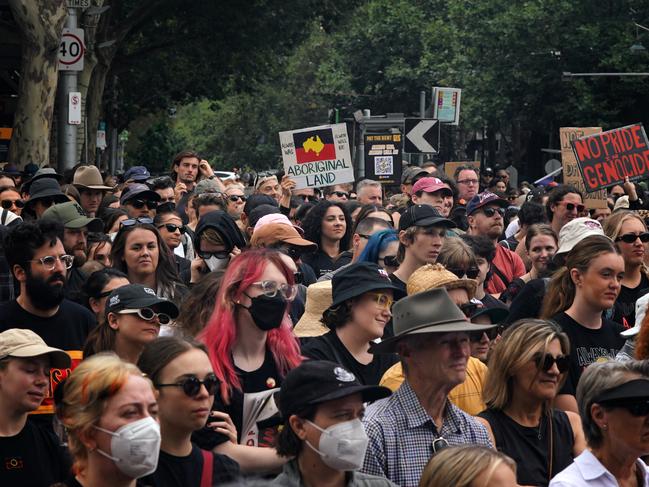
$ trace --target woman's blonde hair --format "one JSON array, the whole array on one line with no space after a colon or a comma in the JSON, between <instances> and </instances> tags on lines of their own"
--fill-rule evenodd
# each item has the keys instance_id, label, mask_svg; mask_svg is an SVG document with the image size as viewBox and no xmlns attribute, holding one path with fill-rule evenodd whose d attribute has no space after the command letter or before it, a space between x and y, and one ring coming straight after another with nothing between
<instances>
[{"instance_id":1,"label":"woman's blonde hair","mask_svg":"<svg viewBox=\"0 0 649 487\"><path fill-rule=\"evenodd\" d=\"M541 318L550 319L557 314L563 312L571 306L575 298L576 288L570 273L571 269L576 269L582 274L586 272L593 261L601 255L611 253L619 255L619 251L609 237L602 235L593 235L585 238L575 245L567 254L564 267L557 271L553 276L549 284L543 303Z\"/></svg>"},{"instance_id":2,"label":"woman's blonde hair","mask_svg":"<svg viewBox=\"0 0 649 487\"><path fill-rule=\"evenodd\" d=\"M516 463L509 457L502 453L484 446L472 445L445 448L431 458L424 470L420 479L419 487L470 487L471 483L481 474L487 470L486 483L487 485L494 472L499 466L504 464L516 474Z\"/></svg>"},{"instance_id":3,"label":"woman's blonde hair","mask_svg":"<svg viewBox=\"0 0 649 487\"><path fill-rule=\"evenodd\" d=\"M622 226L628 219L635 219L639 221L646 232L647 228L644 219L634 212L628 211L620 211L614 213L606 219L603 225L603 229L605 234L614 241L618 237L620 236Z\"/></svg>"},{"instance_id":4,"label":"woman's blonde hair","mask_svg":"<svg viewBox=\"0 0 649 487\"><path fill-rule=\"evenodd\" d=\"M88 455L88 450L80 439L88 434L93 426L98 423L105 409L107 401L118 393L131 375L144 376L138 367L133 364L124 362L114 353L100 353L82 361L74 370L63 385L63 398L57 409L57 415L65 427L68 434L69 450L75 460L75 468L78 472L84 468Z\"/></svg>"},{"instance_id":5,"label":"woman's blonde hair","mask_svg":"<svg viewBox=\"0 0 649 487\"><path fill-rule=\"evenodd\" d=\"M569 340L566 334L562 332L558 326L543 320L526 319L517 321L505 330L500 341L494 347L489 358L486 379L483 389L483 399L488 408L503 410L512 401L513 385L513 376L538 353L546 353L551 342L555 339L559 340L563 356L569 355ZM566 378L565 372L560 378L559 387L563 384Z\"/></svg>"}]
</instances>

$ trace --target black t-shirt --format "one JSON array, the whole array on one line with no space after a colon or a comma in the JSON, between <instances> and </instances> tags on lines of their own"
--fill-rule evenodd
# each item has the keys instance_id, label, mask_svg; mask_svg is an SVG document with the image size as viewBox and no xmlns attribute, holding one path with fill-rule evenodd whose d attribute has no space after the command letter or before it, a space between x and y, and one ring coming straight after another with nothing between
<instances>
[{"instance_id":1,"label":"black t-shirt","mask_svg":"<svg viewBox=\"0 0 649 487\"><path fill-rule=\"evenodd\" d=\"M184 457L176 457L161 450L156 471L151 475L142 480L156 487L200 487L204 460L202 451L194 444L191 453ZM212 485L219 485L237 480L240 475L239 464L227 456L209 452L213 455L213 470Z\"/></svg>"},{"instance_id":2,"label":"black t-shirt","mask_svg":"<svg viewBox=\"0 0 649 487\"><path fill-rule=\"evenodd\" d=\"M217 390L212 410L225 412L229 414L237 430L238 442L242 443L243 427L243 418L244 394L266 391L280 387L282 380L271 352L267 350L264 362L259 369L249 372L243 371L235 366L235 370L241 382L241 390L233 388L230 394L230 404L226 405ZM257 423L258 431L258 446L274 446L274 440L282 421L278 414L267 419ZM230 439L228 437L206 427L192 434L192 439L201 449L210 450Z\"/></svg>"},{"instance_id":3,"label":"black t-shirt","mask_svg":"<svg viewBox=\"0 0 649 487\"><path fill-rule=\"evenodd\" d=\"M485 308L489 308L489 309L493 308L508 309L508 306L502 301L489 294L485 294L484 298L478 299L481 301Z\"/></svg>"},{"instance_id":4,"label":"black t-shirt","mask_svg":"<svg viewBox=\"0 0 649 487\"><path fill-rule=\"evenodd\" d=\"M619 295L614 305L611 319L616 322L621 324L626 328L632 328L635 324L635 304L638 298L645 294L649 286L649 280L644 273L642 273L640 283L634 288L630 288L622 285Z\"/></svg>"},{"instance_id":5,"label":"black t-shirt","mask_svg":"<svg viewBox=\"0 0 649 487\"><path fill-rule=\"evenodd\" d=\"M539 278L533 279L529 282L519 291L509 307L509 315L506 320L507 323L512 323L520 319L527 318L540 318L543 299L546 292L546 288L549 278Z\"/></svg>"},{"instance_id":6,"label":"black t-shirt","mask_svg":"<svg viewBox=\"0 0 649 487\"><path fill-rule=\"evenodd\" d=\"M389 277L393 285L395 285L398 289L393 290L393 298L394 302L396 302L403 298L407 296L407 287L405 282L401 281L395 274L390 274Z\"/></svg>"},{"instance_id":7,"label":"black t-shirt","mask_svg":"<svg viewBox=\"0 0 649 487\"><path fill-rule=\"evenodd\" d=\"M64 297L75 302L81 303L83 299L82 287L86 281L88 276L77 267L72 267L68 272L66 282L64 288Z\"/></svg>"},{"instance_id":8,"label":"black t-shirt","mask_svg":"<svg viewBox=\"0 0 649 487\"><path fill-rule=\"evenodd\" d=\"M302 261L310 266L313 270L317 278L318 278L329 272L333 271L335 267L333 259L327 254L321 250L317 250L316 252L308 254L304 254L302 257Z\"/></svg>"},{"instance_id":9,"label":"black t-shirt","mask_svg":"<svg viewBox=\"0 0 649 487\"><path fill-rule=\"evenodd\" d=\"M38 426L28 421L20 433L11 437L0 437L0 485L5 486L36 487L45 487L57 482L63 482L70 474L71 461L66 449L60 445L59 441L55 434L46 428Z\"/></svg>"},{"instance_id":10,"label":"black t-shirt","mask_svg":"<svg viewBox=\"0 0 649 487\"><path fill-rule=\"evenodd\" d=\"M592 329L584 327L564 312L552 316L552 321L556 322L568 336L570 341L570 365L567 379L559 394L566 394L575 395L578 382L585 368L589 365L604 359L613 359L624 344L625 339L619 335L625 329L619 324L606 319L602 319L602 326L598 329Z\"/></svg>"},{"instance_id":11,"label":"black t-shirt","mask_svg":"<svg viewBox=\"0 0 649 487\"><path fill-rule=\"evenodd\" d=\"M83 347L89 332L96 324L95 316L86 308L64 298L59 307L57 313L51 317L45 318L34 315L26 311L14 300L0 305L0 332L13 328L30 329L42 338L48 346L62 349L70 355L72 362L70 370L51 369L50 380L50 389L47 396L40 407L34 414L48 414L48 420L53 412L53 391L60 382L67 377L83 358L82 353Z\"/></svg>"},{"instance_id":12,"label":"black t-shirt","mask_svg":"<svg viewBox=\"0 0 649 487\"><path fill-rule=\"evenodd\" d=\"M334 330L323 335L310 340L302 346L302 354L307 357L317 360L328 360L339 364L353 373L362 384L367 385L378 385L384 373L400 359L394 354L374 354L374 358L369 364L365 365L358 362L350 352L345 347Z\"/></svg>"}]
</instances>

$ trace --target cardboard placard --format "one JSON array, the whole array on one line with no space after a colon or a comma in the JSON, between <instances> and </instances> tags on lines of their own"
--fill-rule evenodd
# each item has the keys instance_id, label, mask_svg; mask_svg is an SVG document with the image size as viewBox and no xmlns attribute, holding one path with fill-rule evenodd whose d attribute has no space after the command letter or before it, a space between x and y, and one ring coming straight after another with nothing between
<instances>
[{"instance_id":1,"label":"cardboard placard","mask_svg":"<svg viewBox=\"0 0 649 487\"><path fill-rule=\"evenodd\" d=\"M642 123L638 123L600 133L582 137L571 142L572 149L582 174L586 191L591 192L623 183L626 177L632 181L649 177L649 142Z\"/></svg>"},{"instance_id":2,"label":"cardboard placard","mask_svg":"<svg viewBox=\"0 0 649 487\"><path fill-rule=\"evenodd\" d=\"M444 170L446 175L450 178L454 178L454 174L456 169L461 166L467 165L475 167L476 171L480 174L480 161L449 161L444 164Z\"/></svg>"},{"instance_id":3,"label":"cardboard placard","mask_svg":"<svg viewBox=\"0 0 649 487\"><path fill-rule=\"evenodd\" d=\"M280 132L279 135L285 173L296 181L296 189L313 188L345 183L354 181L354 175L346 124L326 125L290 131Z\"/></svg>"},{"instance_id":4,"label":"cardboard placard","mask_svg":"<svg viewBox=\"0 0 649 487\"><path fill-rule=\"evenodd\" d=\"M562 127L560 130L560 138L563 172L563 183L576 187L582 193L584 205L588 209L607 208L606 191L604 190L587 193L583 178L580 171L574 154L572 150L571 142L582 137L600 133L602 131L601 127Z\"/></svg>"},{"instance_id":5,"label":"cardboard placard","mask_svg":"<svg viewBox=\"0 0 649 487\"><path fill-rule=\"evenodd\" d=\"M402 156L401 152L402 144L402 134L382 133L384 134L367 134L364 136L365 166L365 178L378 181L384 184L399 184L401 179L402 165Z\"/></svg>"}]
</instances>

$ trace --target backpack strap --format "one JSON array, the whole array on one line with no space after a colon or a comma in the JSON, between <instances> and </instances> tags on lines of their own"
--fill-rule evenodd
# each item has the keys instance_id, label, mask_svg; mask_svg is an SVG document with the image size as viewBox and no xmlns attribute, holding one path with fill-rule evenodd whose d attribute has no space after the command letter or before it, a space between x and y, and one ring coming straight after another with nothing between
<instances>
[{"instance_id":1,"label":"backpack strap","mask_svg":"<svg viewBox=\"0 0 649 487\"><path fill-rule=\"evenodd\" d=\"M201 477L200 487L212 487L213 473L213 461L214 457L212 451L201 450L203 458L202 472Z\"/></svg>"}]
</instances>

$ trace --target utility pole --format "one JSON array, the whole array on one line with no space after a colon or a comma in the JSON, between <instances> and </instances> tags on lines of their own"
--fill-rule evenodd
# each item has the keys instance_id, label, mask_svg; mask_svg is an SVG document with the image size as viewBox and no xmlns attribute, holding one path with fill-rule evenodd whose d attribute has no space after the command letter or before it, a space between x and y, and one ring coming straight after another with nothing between
<instances>
[{"instance_id":1,"label":"utility pole","mask_svg":"<svg viewBox=\"0 0 649 487\"><path fill-rule=\"evenodd\" d=\"M422 90L420 92L420 98L419 102L420 108L420 118L423 119L425 118L426 104L426 91ZM421 153L418 158L419 159L419 163L420 167L423 164L424 160L424 155L425 154Z\"/></svg>"},{"instance_id":2,"label":"utility pole","mask_svg":"<svg viewBox=\"0 0 649 487\"><path fill-rule=\"evenodd\" d=\"M77 141L77 126L69 123L69 93L77 91L77 70L60 70L58 92L59 97L58 124L58 141L59 145L58 158L58 167L60 172L71 168L77 163L76 159ZM77 29L77 8L68 8L68 17L66 21L65 27L71 29Z\"/></svg>"}]
</instances>

